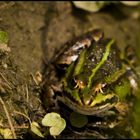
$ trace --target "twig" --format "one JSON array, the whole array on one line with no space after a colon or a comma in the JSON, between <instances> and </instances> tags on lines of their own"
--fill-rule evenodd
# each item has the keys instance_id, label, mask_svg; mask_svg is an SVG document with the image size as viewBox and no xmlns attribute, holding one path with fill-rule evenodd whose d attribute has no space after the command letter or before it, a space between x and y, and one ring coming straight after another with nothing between
<instances>
[{"instance_id":1,"label":"twig","mask_svg":"<svg viewBox=\"0 0 140 140\"><path fill-rule=\"evenodd\" d=\"M32 73L30 74L32 78L36 85L39 85L37 81L33 75Z\"/></svg>"},{"instance_id":2,"label":"twig","mask_svg":"<svg viewBox=\"0 0 140 140\"><path fill-rule=\"evenodd\" d=\"M21 115L28 119L28 120L31 126L31 121L29 117L26 115L20 112L16 111L13 112L20 115Z\"/></svg>"},{"instance_id":3,"label":"twig","mask_svg":"<svg viewBox=\"0 0 140 140\"><path fill-rule=\"evenodd\" d=\"M24 126L14 126L15 129L28 129L29 127L30 126L26 126L22 125ZM9 128L9 126L1 126L1 128Z\"/></svg>"},{"instance_id":4,"label":"twig","mask_svg":"<svg viewBox=\"0 0 140 140\"><path fill-rule=\"evenodd\" d=\"M29 93L27 84L25 86L26 94L27 104L29 101Z\"/></svg>"},{"instance_id":5,"label":"twig","mask_svg":"<svg viewBox=\"0 0 140 140\"><path fill-rule=\"evenodd\" d=\"M10 126L13 136L14 140L15 139L17 138L15 133L15 129L14 128L9 114L5 104L1 97L0 96L0 101L3 106L4 110L6 114L6 116L8 120L8 122Z\"/></svg>"},{"instance_id":6,"label":"twig","mask_svg":"<svg viewBox=\"0 0 140 140\"><path fill-rule=\"evenodd\" d=\"M12 86L11 85L2 73L0 72L1 77L4 79L10 89L12 89Z\"/></svg>"}]
</instances>

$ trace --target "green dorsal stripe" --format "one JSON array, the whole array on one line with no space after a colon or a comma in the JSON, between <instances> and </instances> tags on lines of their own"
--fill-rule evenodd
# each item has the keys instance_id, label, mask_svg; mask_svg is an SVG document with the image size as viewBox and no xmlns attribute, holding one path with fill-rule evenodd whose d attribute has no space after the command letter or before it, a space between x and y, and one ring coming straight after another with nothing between
<instances>
[{"instance_id":1,"label":"green dorsal stripe","mask_svg":"<svg viewBox=\"0 0 140 140\"><path fill-rule=\"evenodd\" d=\"M101 60L92 71L92 73L90 77L89 78L88 84L88 88L91 88L92 84L92 82L93 78L98 70L104 63L107 59L109 55L110 51L110 49L112 45L115 41L113 38L106 46L106 49L104 54Z\"/></svg>"},{"instance_id":2,"label":"green dorsal stripe","mask_svg":"<svg viewBox=\"0 0 140 140\"><path fill-rule=\"evenodd\" d=\"M74 75L78 75L82 70L82 69L84 62L85 58L86 50L83 50L80 55L77 63L75 67L74 74Z\"/></svg>"}]
</instances>

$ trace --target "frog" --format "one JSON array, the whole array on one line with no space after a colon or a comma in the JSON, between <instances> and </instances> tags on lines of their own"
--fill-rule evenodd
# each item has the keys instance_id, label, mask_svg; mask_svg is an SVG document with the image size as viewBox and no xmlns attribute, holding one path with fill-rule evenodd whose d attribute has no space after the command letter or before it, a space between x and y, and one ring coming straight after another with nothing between
<instances>
[{"instance_id":1,"label":"frog","mask_svg":"<svg viewBox=\"0 0 140 140\"><path fill-rule=\"evenodd\" d=\"M116 40L111 38L106 38L102 29L95 29L66 43L49 64L48 68L43 85L43 101L44 99L48 110L52 110L55 111L59 110L58 101L69 108L73 111L83 115L104 117L113 115L114 113L118 116L126 116L131 105L129 102L131 102L132 97L138 88L137 77L138 79L137 73L132 62L131 64L128 55L130 54L125 54L125 52L121 52L117 45ZM109 122L107 127L111 127L112 122ZM96 127L103 123L96 123ZM115 121L112 125L119 124Z\"/></svg>"}]
</instances>

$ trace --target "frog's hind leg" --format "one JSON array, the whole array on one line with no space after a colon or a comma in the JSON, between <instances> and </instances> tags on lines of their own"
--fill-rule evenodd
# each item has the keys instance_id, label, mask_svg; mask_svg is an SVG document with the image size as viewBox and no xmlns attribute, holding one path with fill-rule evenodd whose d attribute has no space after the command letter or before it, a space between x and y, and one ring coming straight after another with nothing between
<instances>
[{"instance_id":1,"label":"frog's hind leg","mask_svg":"<svg viewBox=\"0 0 140 140\"><path fill-rule=\"evenodd\" d=\"M55 111L56 113L58 109L59 111L59 107L57 101L57 97L59 93L61 97L61 85L57 84L51 84L49 85L44 85L43 87L40 96L41 94L41 99L44 107L46 110L50 112L51 111Z\"/></svg>"}]
</instances>

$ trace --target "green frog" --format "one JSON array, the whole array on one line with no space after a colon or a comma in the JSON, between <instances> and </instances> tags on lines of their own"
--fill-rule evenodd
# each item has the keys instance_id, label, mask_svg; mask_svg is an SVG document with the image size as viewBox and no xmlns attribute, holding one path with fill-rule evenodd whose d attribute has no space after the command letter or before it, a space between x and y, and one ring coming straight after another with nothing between
<instances>
[{"instance_id":1,"label":"green frog","mask_svg":"<svg viewBox=\"0 0 140 140\"><path fill-rule=\"evenodd\" d=\"M109 116L117 112L117 116L125 116L132 105L130 103L133 96L135 96L135 92L138 88L137 77L138 77L134 67L135 63L133 60L132 64L129 59L131 54L127 53L128 47L124 53L120 51L116 43L115 39L105 38L102 29L96 29L83 35L65 44L50 64L46 75L44 84L45 94L43 91L43 101L44 99L48 110L55 110L59 107L58 102L61 102L73 111L83 115L104 117Z\"/></svg>"}]
</instances>

